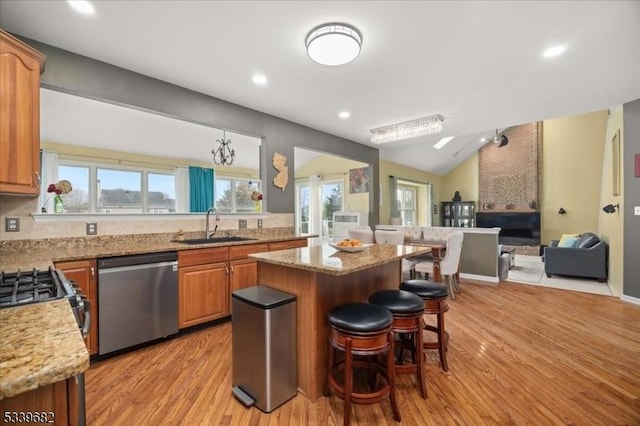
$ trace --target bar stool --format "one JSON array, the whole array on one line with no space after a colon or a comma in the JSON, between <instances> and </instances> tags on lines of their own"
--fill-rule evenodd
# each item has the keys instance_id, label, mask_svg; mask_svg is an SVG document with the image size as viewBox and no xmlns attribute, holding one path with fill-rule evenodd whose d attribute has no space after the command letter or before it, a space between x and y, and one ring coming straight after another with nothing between
<instances>
[{"instance_id":1,"label":"bar stool","mask_svg":"<svg viewBox=\"0 0 640 426\"><path fill-rule=\"evenodd\" d=\"M446 357L449 336L445 329L444 313L449 310L448 301L449 292L447 286L433 281L416 279L403 281L400 286L400 290L405 290L413 293L421 297L424 302L425 310L424 314L437 316L437 325L434 326L426 324L423 329L437 333L437 342L424 342L422 346L426 349L438 349L442 369L446 372L448 368Z\"/></svg>"},{"instance_id":2,"label":"bar stool","mask_svg":"<svg viewBox=\"0 0 640 426\"><path fill-rule=\"evenodd\" d=\"M393 316L392 331L400 336L399 355L395 367L395 373L416 373L419 391L424 400L428 397L424 381L423 372L424 359L422 331L424 327L423 315L425 308L422 298L413 293L402 290L381 290L369 296L369 303L381 306L389 310ZM404 364L404 350L410 350L412 364Z\"/></svg>"},{"instance_id":3,"label":"bar stool","mask_svg":"<svg viewBox=\"0 0 640 426\"><path fill-rule=\"evenodd\" d=\"M351 403L362 404L372 404L380 401L388 396L390 401L395 420L399 422L401 418L395 395L395 377L393 353L394 347L392 328L393 318L391 312L380 306L364 303L350 303L335 307L329 313L328 319L330 327L328 372L326 394L333 393L344 400L344 426L349 425L351 408ZM386 383L379 390L373 386L370 392L354 392L353 372L357 367L375 372L383 377ZM344 371L344 384L342 385L336 381L336 374ZM344 360L336 361L336 350L344 353ZM386 366L379 356L386 354Z\"/></svg>"}]
</instances>

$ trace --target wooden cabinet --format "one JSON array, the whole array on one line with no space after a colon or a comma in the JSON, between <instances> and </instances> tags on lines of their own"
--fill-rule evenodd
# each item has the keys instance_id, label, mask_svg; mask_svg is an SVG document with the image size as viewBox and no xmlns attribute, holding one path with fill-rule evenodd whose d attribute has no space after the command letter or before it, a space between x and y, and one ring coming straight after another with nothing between
<instances>
[{"instance_id":1,"label":"wooden cabinet","mask_svg":"<svg viewBox=\"0 0 640 426\"><path fill-rule=\"evenodd\" d=\"M183 251L178 253L179 271L179 329L203 323L228 316L230 311L229 304L229 276L230 272L227 260L228 256L228 247L218 247L203 249Z\"/></svg>"},{"instance_id":2,"label":"wooden cabinet","mask_svg":"<svg viewBox=\"0 0 640 426\"><path fill-rule=\"evenodd\" d=\"M90 355L98 354L98 294L96 274L96 259L85 260L61 262L54 263L55 268L61 270L67 279L74 281L88 298L90 305L90 310L91 322L89 335L85 340Z\"/></svg>"},{"instance_id":3,"label":"wooden cabinet","mask_svg":"<svg viewBox=\"0 0 640 426\"><path fill-rule=\"evenodd\" d=\"M39 134L40 124L39 116L40 112L40 74L46 57L0 29L0 189L0 193L23 195L38 195L40 182L40 138Z\"/></svg>"},{"instance_id":4,"label":"wooden cabinet","mask_svg":"<svg viewBox=\"0 0 640 426\"><path fill-rule=\"evenodd\" d=\"M461 202L442 202L441 206L442 226L449 227L475 227L475 202Z\"/></svg>"},{"instance_id":5,"label":"wooden cabinet","mask_svg":"<svg viewBox=\"0 0 640 426\"><path fill-rule=\"evenodd\" d=\"M270 243L269 244L269 251L275 251L293 248L307 247L307 239L298 239L294 240L283 241Z\"/></svg>"},{"instance_id":6,"label":"wooden cabinet","mask_svg":"<svg viewBox=\"0 0 640 426\"><path fill-rule=\"evenodd\" d=\"M252 244L247 245L233 246L229 247L230 285L230 292L232 293L237 290L257 285L257 260L246 258L249 254L269 251L269 244Z\"/></svg>"},{"instance_id":7,"label":"wooden cabinet","mask_svg":"<svg viewBox=\"0 0 640 426\"><path fill-rule=\"evenodd\" d=\"M75 387L74 378L64 380L10 397L0 400L0 411L3 416L3 424L20 423L36 424L73 425L78 425L77 403L69 399L74 396L67 391ZM37 413L37 419L32 416ZM29 415L32 418L21 417Z\"/></svg>"}]
</instances>

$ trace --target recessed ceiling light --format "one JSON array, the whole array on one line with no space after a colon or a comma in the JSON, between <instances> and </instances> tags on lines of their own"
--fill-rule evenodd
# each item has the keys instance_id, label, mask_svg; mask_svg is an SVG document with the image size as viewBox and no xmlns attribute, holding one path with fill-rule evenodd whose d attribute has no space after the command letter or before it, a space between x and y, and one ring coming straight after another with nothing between
<instances>
[{"instance_id":1,"label":"recessed ceiling light","mask_svg":"<svg viewBox=\"0 0 640 426\"><path fill-rule=\"evenodd\" d=\"M309 57L316 62L324 65L333 66L343 65L352 61L359 55L362 41L362 37L360 33L356 28L344 23L328 23L313 28L308 34L305 41Z\"/></svg>"},{"instance_id":2,"label":"recessed ceiling light","mask_svg":"<svg viewBox=\"0 0 640 426\"><path fill-rule=\"evenodd\" d=\"M340 118L345 119L349 118L350 117L350 113L347 111L341 111L338 115Z\"/></svg>"},{"instance_id":3,"label":"recessed ceiling light","mask_svg":"<svg viewBox=\"0 0 640 426\"><path fill-rule=\"evenodd\" d=\"M255 84L260 85L266 85L267 81L267 79L264 75L258 74L256 74L252 76L252 80Z\"/></svg>"},{"instance_id":4,"label":"recessed ceiling light","mask_svg":"<svg viewBox=\"0 0 640 426\"><path fill-rule=\"evenodd\" d=\"M94 8L92 4L88 1L84 0L68 0L69 5L75 10L81 13L86 14L93 14L94 12Z\"/></svg>"},{"instance_id":5,"label":"recessed ceiling light","mask_svg":"<svg viewBox=\"0 0 640 426\"><path fill-rule=\"evenodd\" d=\"M544 51L543 55L545 56L543 57L549 58L557 56L561 54L566 50L566 46L562 45L558 45L550 48Z\"/></svg>"},{"instance_id":6,"label":"recessed ceiling light","mask_svg":"<svg viewBox=\"0 0 640 426\"><path fill-rule=\"evenodd\" d=\"M484 138L484 137L480 139L480 142L483 143L487 141L487 138Z\"/></svg>"},{"instance_id":7,"label":"recessed ceiling light","mask_svg":"<svg viewBox=\"0 0 640 426\"><path fill-rule=\"evenodd\" d=\"M452 137L445 137L439 140L433 147L436 149L440 149L443 147L452 140L454 139L454 136L450 136Z\"/></svg>"}]
</instances>

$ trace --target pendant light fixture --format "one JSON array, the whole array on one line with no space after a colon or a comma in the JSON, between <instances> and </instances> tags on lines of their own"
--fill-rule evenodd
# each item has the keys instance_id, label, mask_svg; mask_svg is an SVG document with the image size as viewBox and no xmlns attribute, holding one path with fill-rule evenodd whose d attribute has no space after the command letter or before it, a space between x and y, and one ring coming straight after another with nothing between
<instances>
[{"instance_id":1,"label":"pendant light fixture","mask_svg":"<svg viewBox=\"0 0 640 426\"><path fill-rule=\"evenodd\" d=\"M223 166L228 165L232 165L233 161L235 157L235 151L231 147L231 140L226 140L226 131L223 131L223 138L216 141L220 144L216 149L212 150L214 164Z\"/></svg>"},{"instance_id":2,"label":"pendant light fixture","mask_svg":"<svg viewBox=\"0 0 640 426\"><path fill-rule=\"evenodd\" d=\"M342 23L326 23L313 28L307 35L306 40L306 46L309 57L316 62L323 65L332 66L339 66L353 61L359 54L361 49L362 39L361 33L354 27L350 25Z\"/></svg>"}]
</instances>

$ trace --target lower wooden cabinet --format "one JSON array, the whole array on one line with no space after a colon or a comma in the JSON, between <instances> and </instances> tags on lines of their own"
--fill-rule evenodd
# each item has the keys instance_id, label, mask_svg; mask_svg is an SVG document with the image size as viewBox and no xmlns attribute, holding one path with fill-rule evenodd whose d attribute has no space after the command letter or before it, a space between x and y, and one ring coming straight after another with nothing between
<instances>
[{"instance_id":1,"label":"lower wooden cabinet","mask_svg":"<svg viewBox=\"0 0 640 426\"><path fill-rule=\"evenodd\" d=\"M222 318L229 315L229 268L226 262L215 263L184 267L179 267L179 328L183 328Z\"/></svg>"},{"instance_id":2,"label":"lower wooden cabinet","mask_svg":"<svg viewBox=\"0 0 640 426\"><path fill-rule=\"evenodd\" d=\"M78 404L74 398L78 393L72 390L76 387L74 378L70 378L11 397L0 400L0 412L2 416L2 424L39 424L72 425L78 425Z\"/></svg>"},{"instance_id":3,"label":"lower wooden cabinet","mask_svg":"<svg viewBox=\"0 0 640 426\"><path fill-rule=\"evenodd\" d=\"M61 270L67 279L74 281L88 298L90 305L90 310L91 322L89 335L85 340L90 355L98 354L98 294L96 274L96 259L88 259L86 260L59 262L54 263L55 268Z\"/></svg>"}]
</instances>

